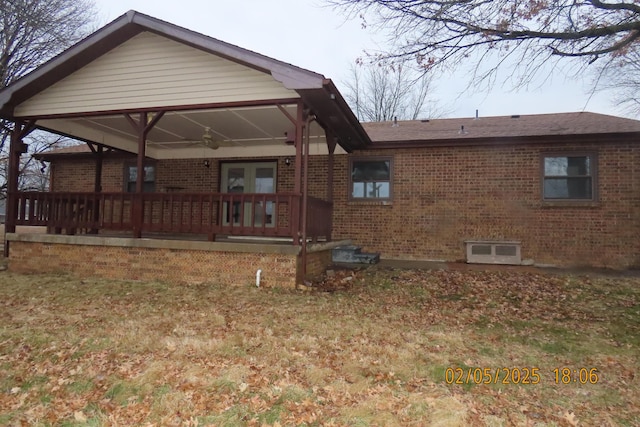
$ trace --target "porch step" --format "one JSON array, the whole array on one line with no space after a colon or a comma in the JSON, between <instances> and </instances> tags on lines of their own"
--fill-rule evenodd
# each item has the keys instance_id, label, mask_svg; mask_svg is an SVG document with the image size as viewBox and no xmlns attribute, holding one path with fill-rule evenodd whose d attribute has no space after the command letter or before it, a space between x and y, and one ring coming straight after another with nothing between
<instances>
[{"instance_id":1,"label":"porch step","mask_svg":"<svg viewBox=\"0 0 640 427\"><path fill-rule=\"evenodd\" d=\"M337 247L332 250L332 262L337 263L349 263L372 264L378 263L380 259L380 253L361 253L361 247L354 245L346 245Z\"/></svg>"}]
</instances>

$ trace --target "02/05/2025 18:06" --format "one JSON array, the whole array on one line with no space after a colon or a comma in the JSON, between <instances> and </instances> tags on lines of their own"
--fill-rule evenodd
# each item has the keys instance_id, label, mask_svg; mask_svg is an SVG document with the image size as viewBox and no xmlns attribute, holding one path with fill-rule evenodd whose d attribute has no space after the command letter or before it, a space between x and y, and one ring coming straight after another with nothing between
<instances>
[{"instance_id":1,"label":"02/05/2025 18:06","mask_svg":"<svg viewBox=\"0 0 640 427\"><path fill-rule=\"evenodd\" d=\"M516 367L509 368L505 367L493 368L472 368L450 367L445 370L445 382L448 384L520 384L527 385L531 384L535 385L541 382L542 376L540 368L530 367L524 367L520 368ZM552 369L554 384L569 384L573 383L586 384L596 384L599 379L597 368L584 368L573 369L566 367Z\"/></svg>"}]
</instances>

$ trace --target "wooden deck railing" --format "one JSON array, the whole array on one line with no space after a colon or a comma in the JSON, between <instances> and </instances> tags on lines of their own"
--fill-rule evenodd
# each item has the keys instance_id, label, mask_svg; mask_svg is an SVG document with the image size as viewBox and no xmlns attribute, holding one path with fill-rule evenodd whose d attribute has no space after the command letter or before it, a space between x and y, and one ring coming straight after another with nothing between
<instances>
[{"instance_id":1,"label":"wooden deck railing","mask_svg":"<svg viewBox=\"0 0 640 427\"><path fill-rule=\"evenodd\" d=\"M133 193L19 192L18 197L18 213L15 225L47 226L50 232L71 234L97 232L101 230L133 230L135 225L134 211L135 205L143 207L141 230L147 232L185 233L206 234L212 240L216 234L232 235L292 237L296 240L301 197L293 193L263 194L195 193L146 193L139 195ZM332 203L309 197L307 232L309 238L324 237L330 239Z\"/></svg>"}]
</instances>

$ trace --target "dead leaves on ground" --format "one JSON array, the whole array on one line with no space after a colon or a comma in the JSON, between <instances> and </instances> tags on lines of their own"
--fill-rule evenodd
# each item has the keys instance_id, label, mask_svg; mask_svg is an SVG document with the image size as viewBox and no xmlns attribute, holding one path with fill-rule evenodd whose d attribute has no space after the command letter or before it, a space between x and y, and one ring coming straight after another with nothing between
<instances>
[{"instance_id":1,"label":"dead leaves on ground","mask_svg":"<svg viewBox=\"0 0 640 427\"><path fill-rule=\"evenodd\" d=\"M638 364L627 356L637 350L632 336L638 325L639 282L632 279L577 277L516 271L484 271L396 270L376 267L359 270L336 269L312 289L324 291L308 293L249 288L226 288L203 284L178 288L159 284L87 282L36 276L10 278L25 281L22 287L7 282L0 287L0 313L4 330L0 328L0 423L15 425L51 424L128 425L398 425L545 425L574 426L639 421L640 392L634 381ZM612 336L605 354L588 355L583 362L595 364L603 371L601 384L581 387L552 384L550 368L572 363L571 353L542 351L550 345L542 339L553 328L577 331L599 341L618 321L629 339ZM439 370L449 366L485 367L494 359L495 364L516 363L546 367L544 385L494 387L479 385L446 385Z\"/></svg>"}]
</instances>

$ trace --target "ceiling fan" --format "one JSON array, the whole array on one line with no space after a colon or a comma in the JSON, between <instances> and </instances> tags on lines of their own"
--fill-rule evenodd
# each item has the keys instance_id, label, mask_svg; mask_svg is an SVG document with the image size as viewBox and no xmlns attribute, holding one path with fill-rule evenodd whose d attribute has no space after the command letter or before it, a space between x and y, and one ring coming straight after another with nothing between
<instances>
[{"instance_id":1,"label":"ceiling fan","mask_svg":"<svg viewBox=\"0 0 640 427\"><path fill-rule=\"evenodd\" d=\"M212 134L211 133L211 128L209 127L205 127L205 130L203 135L202 136L201 140L202 144L209 148L216 150L220 147L220 141L215 140Z\"/></svg>"}]
</instances>

